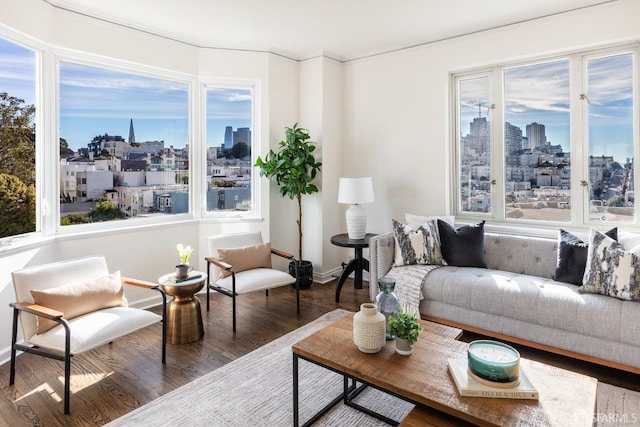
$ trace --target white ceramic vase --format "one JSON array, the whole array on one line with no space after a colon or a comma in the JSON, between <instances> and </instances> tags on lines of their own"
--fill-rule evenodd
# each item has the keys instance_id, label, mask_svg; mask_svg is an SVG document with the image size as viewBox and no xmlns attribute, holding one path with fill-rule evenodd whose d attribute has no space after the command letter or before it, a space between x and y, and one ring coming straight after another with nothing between
<instances>
[{"instance_id":1,"label":"white ceramic vase","mask_svg":"<svg viewBox=\"0 0 640 427\"><path fill-rule=\"evenodd\" d=\"M353 336L354 342L360 351L367 353L376 353L380 351L385 344L385 316L377 310L375 304L371 303L363 303L360 307L360 311L354 315L353 324Z\"/></svg>"}]
</instances>

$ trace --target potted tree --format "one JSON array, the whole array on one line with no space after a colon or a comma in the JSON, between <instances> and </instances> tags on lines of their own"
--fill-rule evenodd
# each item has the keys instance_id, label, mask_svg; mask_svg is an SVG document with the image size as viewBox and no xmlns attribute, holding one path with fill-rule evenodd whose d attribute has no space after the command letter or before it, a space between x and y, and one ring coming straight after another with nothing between
<instances>
[{"instance_id":1,"label":"potted tree","mask_svg":"<svg viewBox=\"0 0 640 427\"><path fill-rule=\"evenodd\" d=\"M400 309L396 317L390 316L388 321L390 334L396 336L396 351L402 355L410 355L412 352L412 347L417 341L420 333L423 329L418 322L416 317Z\"/></svg>"},{"instance_id":2,"label":"potted tree","mask_svg":"<svg viewBox=\"0 0 640 427\"><path fill-rule=\"evenodd\" d=\"M296 199L298 203L298 259L290 263L289 268L290 274L297 278L300 288L309 288L313 281L313 267L311 262L302 259L302 196L306 194L312 194L320 191L312 182L321 168L322 163L317 161L313 154L316 147L312 142L308 141L310 137L308 130L298 127L297 123L290 127L285 128L285 139L279 143L279 152L269 151L264 159L258 157L254 166L260 168L260 175L264 176L279 187L280 195L292 199Z\"/></svg>"}]
</instances>

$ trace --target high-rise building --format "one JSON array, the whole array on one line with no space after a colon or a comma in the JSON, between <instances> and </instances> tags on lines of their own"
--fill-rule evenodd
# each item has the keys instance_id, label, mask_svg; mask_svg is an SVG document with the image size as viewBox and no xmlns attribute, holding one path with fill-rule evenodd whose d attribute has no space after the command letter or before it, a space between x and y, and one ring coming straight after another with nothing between
<instances>
[{"instance_id":1,"label":"high-rise building","mask_svg":"<svg viewBox=\"0 0 640 427\"><path fill-rule=\"evenodd\" d=\"M233 133L233 145L237 144L239 142L243 142L251 146L251 132L250 128L246 127L242 127L244 128L238 128L236 132L235 130Z\"/></svg>"},{"instance_id":2,"label":"high-rise building","mask_svg":"<svg viewBox=\"0 0 640 427\"><path fill-rule=\"evenodd\" d=\"M233 130L232 126L226 126L225 130L224 143L224 147L227 148L232 148L233 146Z\"/></svg>"},{"instance_id":3,"label":"high-rise building","mask_svg":"<svg viewBox=\"0 0 640 427\"><path fill-rule=\"evenodd\" d=\"M513 166L519 166L519 155L522 148L522 130L518 127L511 124L505 121L504 128L504 133L505 151L506 161L508 165Z\"/></svg>"},{"instance_id":4,"label":"high-rise building","mask_svg":"<svg viewBox=\"0 0 640 427\"><path fill-rule=\"evenodd\" d=\"M545 125L534 122L526 126L526 135L528 139L529 143L529 147L532 149L539 149L544 148L547 144L545 129Z\"/></svg>"}]
</instances>

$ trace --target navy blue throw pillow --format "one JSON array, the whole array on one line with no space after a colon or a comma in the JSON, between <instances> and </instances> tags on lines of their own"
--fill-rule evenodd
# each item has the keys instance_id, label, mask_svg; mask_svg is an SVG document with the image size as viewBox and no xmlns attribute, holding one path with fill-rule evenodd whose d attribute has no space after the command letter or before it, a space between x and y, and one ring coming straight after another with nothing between
<instances>
[{"instance_id":1,"label":"navy blue throw pillow","mask_svg":"<svg viewBox=\"0 0 640 427\"><path fill-rule=\"evenodd\" d=\"M484 253L484 228L485 220L476 225L467 225L456 229L447 223L438 219L438 227L441 243L441 252L448 265L463 267L475 267L486 268Z\"/></svg>"},{"instance_id":2,"label":"navy blue throw pillow","mask_svg":"<svg viewBox=\"0 0 640 427\"><path fill-rule=\"evenodd\" d=\"M588 253L588 242L585 242L573 234L560 228L559 232L558 253L557 264L552 278L557 281L569 283L581 286L583 277L585 271ZM605 233L609 237L617 241L617 228L613 228Z\"/></svg>"}]
</instances>

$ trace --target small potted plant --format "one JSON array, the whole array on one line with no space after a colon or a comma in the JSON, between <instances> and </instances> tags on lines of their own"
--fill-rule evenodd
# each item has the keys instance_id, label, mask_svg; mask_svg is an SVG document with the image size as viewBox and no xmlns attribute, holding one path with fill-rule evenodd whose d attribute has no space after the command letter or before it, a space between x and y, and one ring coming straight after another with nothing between
<instances>
[{"instance_id":1,"label":"small potted plant","mask_svg":"<svg viewBox=\"0 0 640 427\"><path fill-rule=\"evenodd\" d=\"M413 345L417 342L419 335L423 330L416 317L400 309L396 317L390 316L388 321L390 334L396 336L396 351L402 355L411 355Z\"/></svg>"},{"instance_id":2,"label":"small potted plant","mask_svg":"<svg viewBox=\"0 0 640 427\"><path fill-rule=\"evenodd\" d=\"M180 264L176 265L176 278L180 279L188 277L188 273L193 269L189 265L189 258L192 253L194 249L190 246L184 247L181 243L176 245L176 249L179 255L180 259Z\"/></svg>"}]
</instances>

